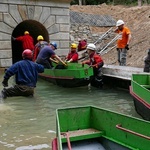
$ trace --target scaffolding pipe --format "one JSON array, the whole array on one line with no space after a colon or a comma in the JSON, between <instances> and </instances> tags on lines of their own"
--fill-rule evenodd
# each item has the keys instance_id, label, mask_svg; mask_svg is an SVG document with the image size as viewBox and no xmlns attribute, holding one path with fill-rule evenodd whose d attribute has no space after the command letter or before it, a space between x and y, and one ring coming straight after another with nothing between
<instances>
[{"instance_id":1,"label":"scaffolding pipe","mask_svg":"<svg viewBox=\"0 0 150 150\"><path fill-rule=\"evenodd\" d=\"M120 38L120 34L119 34L111 40L100 52L100 54L107 49L107 47Z\"/></svg>"},{"instance_id":2,"label":"scaffolding pipe","mask_svg":"<svg viewBox=\"0 0 150 150\"><path fill-rule=\"evenodd\" d=\"M98 40L93 43L96 44L101 40L106 37L106 34L108 37L108 33L112 30L112 26L108 31L106 31L103 35L98 38Z\"/></svg>"}]
</instances>

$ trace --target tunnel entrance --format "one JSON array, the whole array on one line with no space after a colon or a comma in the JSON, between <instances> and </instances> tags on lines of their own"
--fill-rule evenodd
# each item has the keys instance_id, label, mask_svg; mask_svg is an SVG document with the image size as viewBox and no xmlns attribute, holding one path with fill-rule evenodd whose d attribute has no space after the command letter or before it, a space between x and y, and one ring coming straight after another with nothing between
<instances>
[{"instance_id":1,"label":"tunnel entrance","mask_svg":"<svg viewBox=\"0 0 150 150\"><path fill-rule=\"evenodd\" d=\"M16 38L16 37L24 35L24 31L29 31L30 35L33 37L34 41L34 46L37 42L37 37L38 35L42 35L43 36L45 41L49 42L49 37L48 32L44 26L40 23L34 20L26 20L17 25L15 29L13 31L12 36ZM14 63L18 61L22 60L22 54L23 50L22 43L19 41L12 41L14 40L11 41L12 47L12 63Z\"/></svg>"}]
</instances>

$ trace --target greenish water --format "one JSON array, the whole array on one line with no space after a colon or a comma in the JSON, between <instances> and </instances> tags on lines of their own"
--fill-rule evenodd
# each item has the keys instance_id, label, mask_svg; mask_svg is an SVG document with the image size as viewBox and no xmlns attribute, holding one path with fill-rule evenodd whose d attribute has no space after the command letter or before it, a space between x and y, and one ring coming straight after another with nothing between
<instances>
[{"instance_id":1,"label":"greenish water","mask_svg":"<svg viewBox=\"0 0 150 150\"><path fill-rule=\"evenodd\" d=\"M22 97L12 97L7 99L0 102L0 150L45 150L51 149L51 142L55 135L55 112L57 108L67 107L74 106L80 106L91 105L108 109L129 115L139 117L135 111L132 98L128 91L124 91L119 89L111 89L105 88L101 90L94 88L85 87L79 88L65 88L56 86L41 79L37 82L37 87L35 91L35 96L30 98ZM0 84L0 90L3 88ZM0 78L2 82L2 75Z\"/></svg>"}]
</instances>

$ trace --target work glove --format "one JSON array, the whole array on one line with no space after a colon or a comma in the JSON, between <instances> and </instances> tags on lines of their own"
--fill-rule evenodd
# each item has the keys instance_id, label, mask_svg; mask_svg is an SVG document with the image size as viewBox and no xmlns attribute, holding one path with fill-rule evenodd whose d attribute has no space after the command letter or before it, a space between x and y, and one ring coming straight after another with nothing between
<instances>
[{"instance_id":1,"label":"work glove","mask_svg":"<svg viewBox=\"0 0 150 150\"><path fill-rule=\"evenodd\" d=\"M5 87L8 87L8 79L3 78L5 79L2 81L2 85Z\"/></svg>"},{"instance_id":2,"label":"work glove","mask_svg":"<svg viewBox=\"0 0 150 150\"><path fill-rule=\"evenodd\" d=\"M129 50L129 46L128 43L125 47L126 50Z\"/></svg>"}]
</instances>

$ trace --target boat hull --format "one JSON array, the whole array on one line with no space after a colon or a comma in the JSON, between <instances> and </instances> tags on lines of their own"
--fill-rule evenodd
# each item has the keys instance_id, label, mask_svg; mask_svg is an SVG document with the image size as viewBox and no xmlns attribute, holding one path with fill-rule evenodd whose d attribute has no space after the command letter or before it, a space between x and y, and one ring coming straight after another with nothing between
<instances>
[{"instance_id":1,"label":"boat hull","mask_svg":"<svg viewBox=\"0 0 150 150\"><path fill-rule=\"evenodd\" d=\"M41 74L39 76L43 79L49 82L54 84L55 85L56 85L69 88L77 87L86 86L90 83L90 78L82 78L76 79L78 78L74 79L76 78L68 78L70 77L66 78L62 77L58 78L54 77Z\"/></svg>"},{"instance_id":2,"label":"boat hull","mask_svg":"<svg viewBox=\"0 0 150 150\"><path fill-rule=\"evenodd\" d=\"M131 86L130 89L130 94L132 95L133 99L136 112L144 119L148 121L150 121L150 105L147 103L136 94L133 92Z\"/></svg>"},{"instance_id":3,"label":"boat hull","mask_svg":"<svg viewBox=\"0 0 150 150\"><path fill-rule=\"evenodd\" d=\"M135 109L138 114L144 119L150 121L150 78L149 80L150 76L149 74L133 74L131 80L130 93L133 98Z\"/></svg>"},{"instance_id":4,"label":"boat hull","mask_svg":"<svg viewBox=\"0 0 150 150\"><path fill-rule=\"evenodd\" d=\"M83 107L76 107L60 109L57 109L56 114L56 137L52 145L52 150L63 150L70 149L68 150L74 149L99 150L106 150L110 149L117 150L137 150L135 149L143 150L147 150L147 147L149 147L150 138L150 134L149 130L150 126L150 122L146 121L147 120L140 119L108 110L91 106L87 106Z\"/></svg>"},{"instance_id":5,"label":"boat hull","mask_svg":"<svg viewBox=\"0 0 150 150\"><path fill-rule=\"evenodd\" d=\"M87 86L90 82L92 86L98 87L98 88L103 86L103 81L102 77L95 77L93 74L93 68L88 66L89 65L84 65L77 63L69 63L67 67L65 67L61 65L56 65L55 63L55 67L52 69L44 69L44 73L40 73L39 76L44 79L56 85L64 87L70 87L68 88L75 87Z\"/></svg>"}]
</instances>

